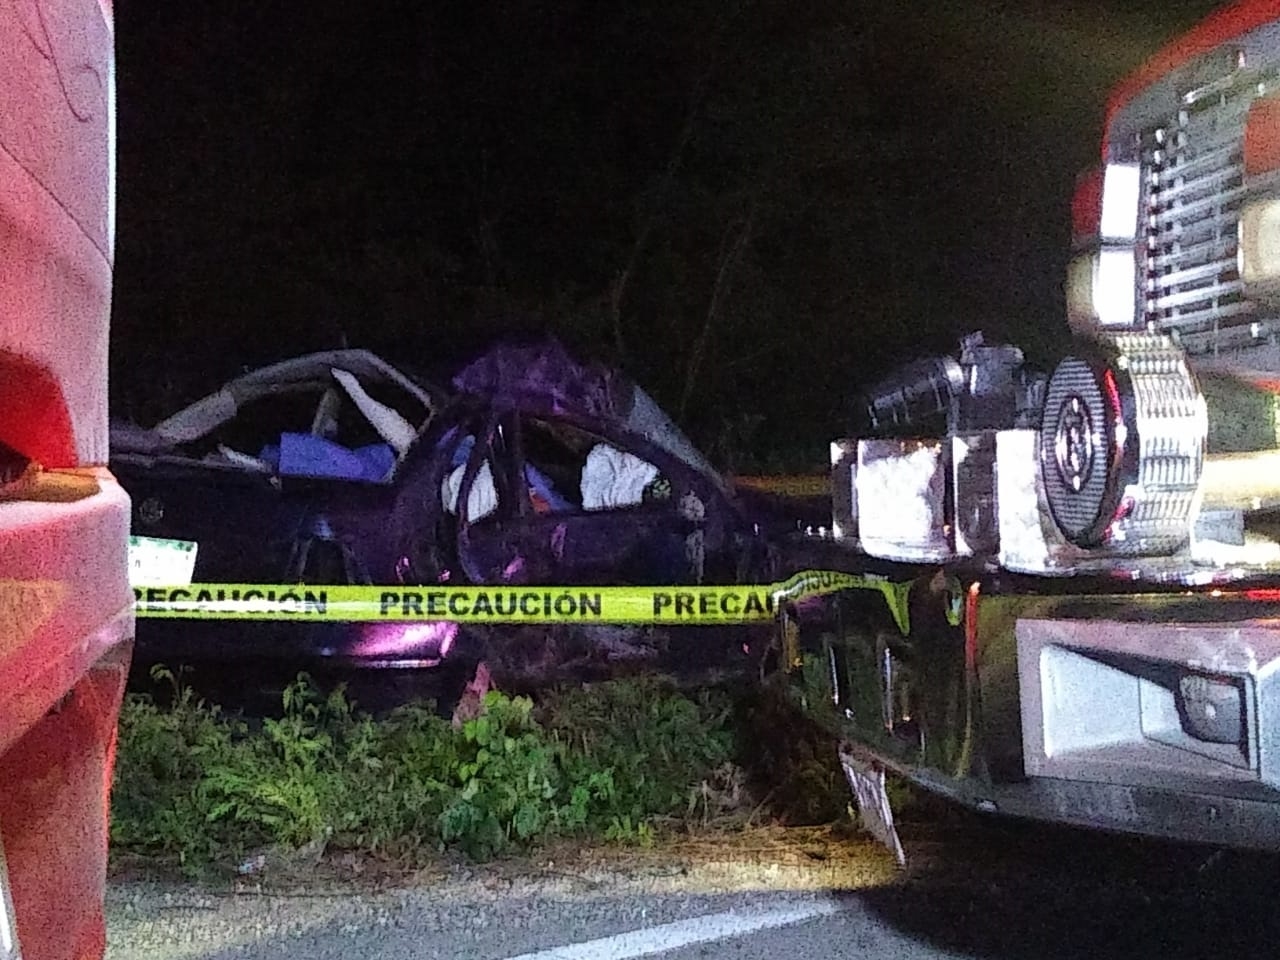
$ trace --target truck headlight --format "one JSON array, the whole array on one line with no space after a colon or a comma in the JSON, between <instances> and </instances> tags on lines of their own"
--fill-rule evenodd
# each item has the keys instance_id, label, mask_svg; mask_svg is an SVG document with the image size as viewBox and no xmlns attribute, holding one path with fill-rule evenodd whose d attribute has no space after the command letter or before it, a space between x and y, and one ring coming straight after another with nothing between
<instances>
[{"instance_id":1,"label":"truck headlight","mask_svg":"<svg viewBox=\"0 0 1280 960\"><path fill-rule=\"evenodd\" d=\"M1065 294L1069 324L1077 334L1089 335L1099 328L1131 328L1135 325L1136 303L1136 266L1135 247L1141 188L1139 167L1135 164L1109 163L1105 168L1089 171L1079 179L1072 205L1073 246L1082 251L1069 264Z\"/></svg>"},{"instance_id":2,"label":"truck headlight","mask_svg":"<svg viewBox=\"0 0 1280 960\"><path fill-rule=\"evenodd\" d=\"M1132 327L1135 319L1135 259L1131 247L1117 248L1105 248L1078 256L1069 263L1066 290L1067 313L1070 324L1077 333L1087 333L1099 327Z\"/></svg>"},{"instance_id":3,"label":"truck headlight","mask_svg":"<svg viewBox=\"0 0 1280 960\"><path fill-rule=\"evenodd\" d=\"M1280 199L1262 198L1247 202L1240 215L1238 255L1240 274L1246 285L1250 287L1280 286Z\"/></svg>"},{"instance_id":4,"label":"truck headlight","mask_svg":"<svg viewBox=\"0 0 1280 960\"><path fill-rule=\"evenodd\" d=\"M1274 301L1280 299L1280 199L1276 195L1276 178L1280 171L1280 97L1273 95L1259 98L1250 105L1245 121L1243 157L1245 184L1248 194L1238 221L1238 269L1248 297Z\"/></svg>"}]
</instances>

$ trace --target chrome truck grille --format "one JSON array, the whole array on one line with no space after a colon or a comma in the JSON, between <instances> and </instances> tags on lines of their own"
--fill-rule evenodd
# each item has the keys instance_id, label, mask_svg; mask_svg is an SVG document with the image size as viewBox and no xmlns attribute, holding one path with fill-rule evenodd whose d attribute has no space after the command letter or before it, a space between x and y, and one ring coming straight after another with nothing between
<instances>
[{"instance_id":1,"label":"chrome truck grille","mask_svg":"<svg viewBox=\"0 0 1280 960\"><path fill-rule=\"evenodd\" d=\"M1273 327L1245 295L1237 264L1237 227L1245 193L1243 158L1244 125L1248 109L1261 91L1275 86L1276 73L1241 69L1233 62L1222 75L1182 94L1175 114L1137 131L1143 190L1139 227L1139 267L1138 316L1148 330L1165 333L1190 354L1215 354L1256 344L1271 334Z\"/></svg>"}]
</instances>

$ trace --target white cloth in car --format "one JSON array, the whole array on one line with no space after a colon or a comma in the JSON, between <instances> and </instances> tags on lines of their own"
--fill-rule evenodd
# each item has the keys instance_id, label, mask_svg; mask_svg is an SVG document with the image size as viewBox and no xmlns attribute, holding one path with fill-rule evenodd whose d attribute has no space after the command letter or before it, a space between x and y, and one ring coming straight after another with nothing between
<instances>
[{"instance_id":1,"label":"white cloth in car","mask_svg":"<svg viewBox=\"0 0 1280 960\"><path fill-rule=\"evenodd\" d=\"M633 454L619 450L605 443L599 443L589 452L581 477L582 506L586 511L624 507L640 503L646 486L659 476L657 467Z\"/></svg>"},{"instance_id":2,"label":"white cloth in car","mask_svg":"<svg viewBox=\"0 0 1280 960\"><path fill-rule=\"evenodd\" d=\"M489 462L485 460L480 466L473 481L468 497L466 518L468 522L474 522L494 512L497 507L497 495ZM441 492L443 505L449 513L457 514L457 502L466 464L464 463L455 467L444 479Z\"/></svg>"}]
</instances>

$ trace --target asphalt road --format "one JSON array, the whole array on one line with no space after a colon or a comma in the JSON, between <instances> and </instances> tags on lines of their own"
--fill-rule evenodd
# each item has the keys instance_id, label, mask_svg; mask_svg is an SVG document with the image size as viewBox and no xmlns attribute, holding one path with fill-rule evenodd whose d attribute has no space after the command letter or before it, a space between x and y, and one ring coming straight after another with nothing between
<instances>
[{"instance_id":1,"label":"asphalt road","mask_svg":"<svg viewBox=\"0 0 1280 960\"><path fill-rule=\"evenodd\" d=\"M1280 921L1275 905L1280 860L963 818L907 827L908 868L899 872L886 853L867 841L810 830L766 830L725 838L710 837L647 851L560 850L522 861L480 866L442 866L388 886L326 865L308 877L279 877L250 886L229 881L204 887L118 879L109 886L109 960L200 958L207 960L455 958L465 960L612 960L654 955L677 960L879 957L926 958L1140 958L1275 957Z\"/></svg>"}]
</instances>

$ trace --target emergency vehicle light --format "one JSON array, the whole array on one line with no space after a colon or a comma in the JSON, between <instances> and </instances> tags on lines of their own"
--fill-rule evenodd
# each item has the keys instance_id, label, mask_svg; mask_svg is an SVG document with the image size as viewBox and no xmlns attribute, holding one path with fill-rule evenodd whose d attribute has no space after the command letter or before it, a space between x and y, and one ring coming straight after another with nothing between
<instances>
[{"instance_id":1,"label":"emergency vehicle light","mask_svg":"<svg viewBox=\"0 0 1280 960\"><path fill-rule=\"evenodd\" d=\"M1136 235L1140 192L1140 172L1137 164L1122 164L1114 163L1107 165L1103 178L1103 188L1100 215L1100 234L1104 241L1113 240L1133 241Z\"/></svg>"},{"instance_id":2,"label":"emergency vehicle light","mask_svg":"<svg viewBox=\"0 0 1280 960\"><path fill-rule=\"evenodd\" d=\"M1280 170L1280 94L1257 99L1251 104L1246 118L1243 151L1244 168L1246 176L1252 177Z\"/></svg>"}]
</instances>

